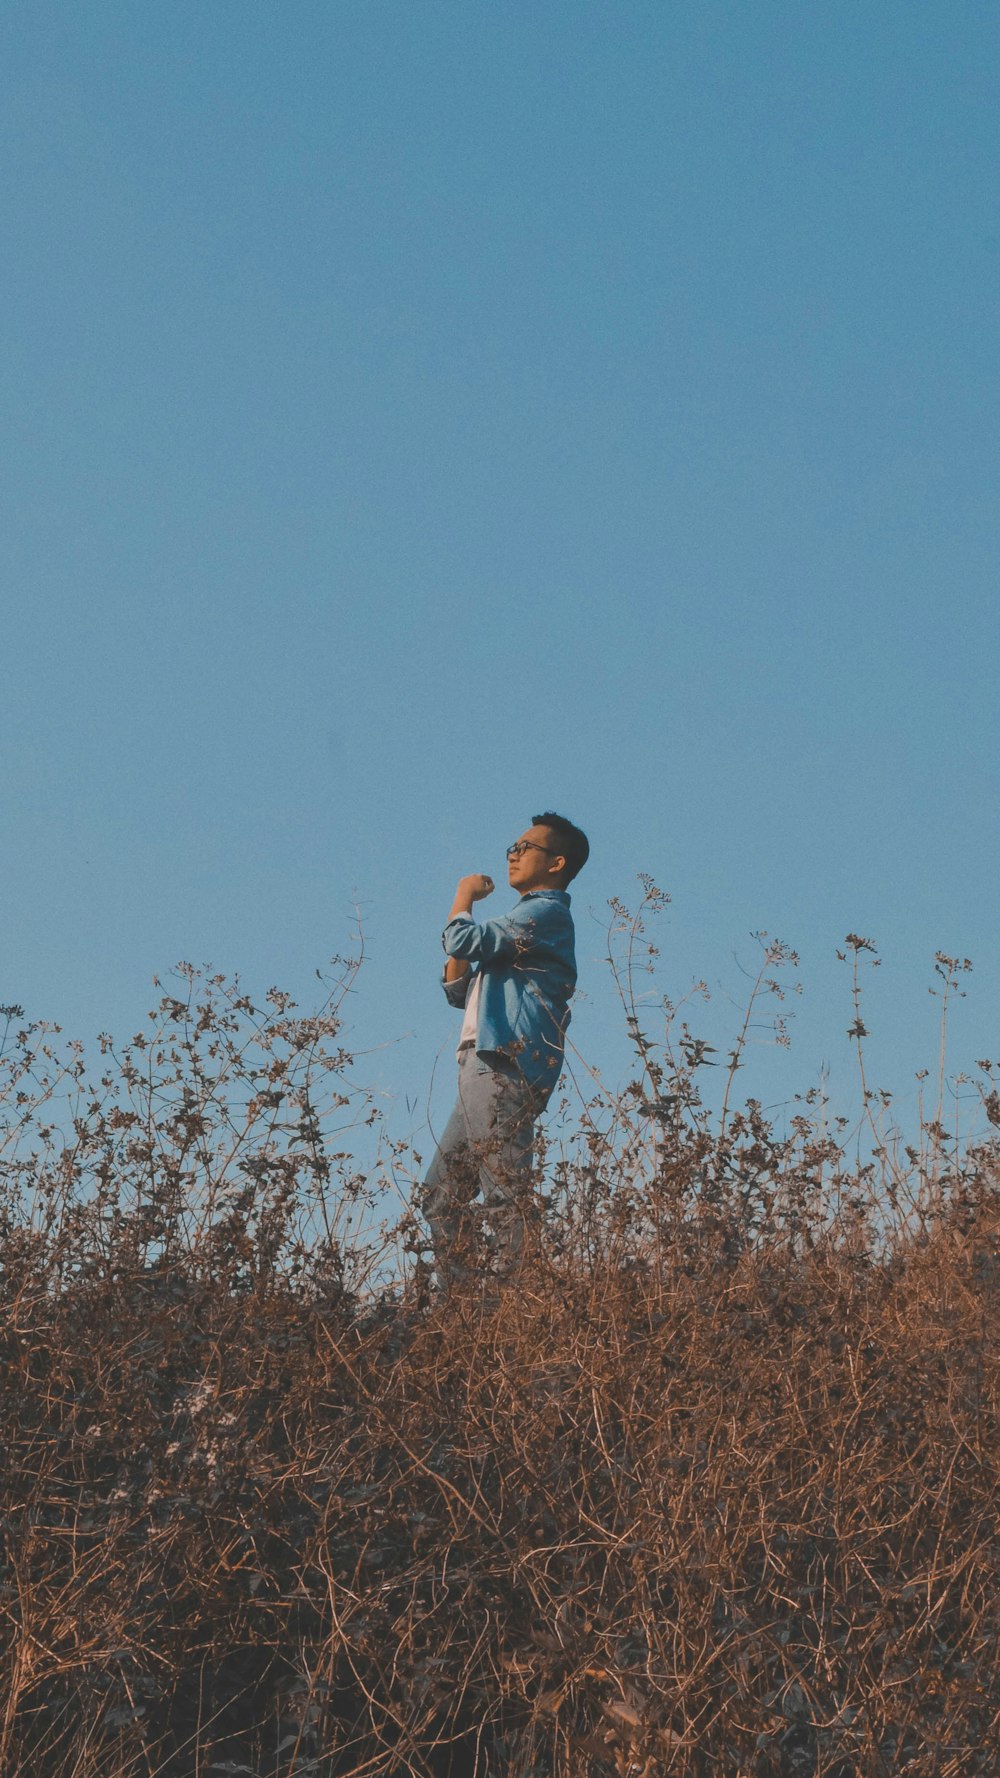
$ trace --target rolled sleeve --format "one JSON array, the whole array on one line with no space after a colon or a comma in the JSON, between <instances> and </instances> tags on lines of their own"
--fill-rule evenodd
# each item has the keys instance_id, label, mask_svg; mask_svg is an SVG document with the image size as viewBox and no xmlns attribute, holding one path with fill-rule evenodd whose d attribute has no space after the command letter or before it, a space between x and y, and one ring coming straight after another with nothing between
<instances>
[{"instance_id":1,"label":"rolled sleeve","mask_svg":"<svg viewBox=\"0 0 1000 1778\"><path fill-rule=\"evenodd\" d=\"M461 1009L465 1007L470 985L475 978L473 971L468 971L465 975L449 982L442 977L442 987L446 998L451 1006Z\"/></svg>"},{"instance_id":2,"label":"rolled sleeve","mask_svg":"<svg viewBox=\"0 0 1000 1778\"><path fill-rule=\"evenodd\" d=\"M533 922L515 912L507 917L479 924L468 914L455 915L447 922L442 935L443 946L448 956L488 966L494 962L508 960L529 944Z\"/></svg>"}]
</instances>

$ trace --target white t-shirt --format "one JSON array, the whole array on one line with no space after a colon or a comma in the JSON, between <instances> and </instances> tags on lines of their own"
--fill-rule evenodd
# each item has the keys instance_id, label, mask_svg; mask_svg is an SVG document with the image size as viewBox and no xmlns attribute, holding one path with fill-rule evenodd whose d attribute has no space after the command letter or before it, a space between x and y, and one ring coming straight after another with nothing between
<instances>
[{"instance_id":1,"label":"white t-shirt","mask_svg":"<svg viewBox=\"0 0 1000 1778\"><path fill-rule=\"evenodd\" d=\"M481 973L477 973L470 988L464 1012L464 1016L459 1039L459 1051L465 1043L470 1042L475 1045L477 1030L478 1009L482 977Z\"/></svg>"}]
</instances>

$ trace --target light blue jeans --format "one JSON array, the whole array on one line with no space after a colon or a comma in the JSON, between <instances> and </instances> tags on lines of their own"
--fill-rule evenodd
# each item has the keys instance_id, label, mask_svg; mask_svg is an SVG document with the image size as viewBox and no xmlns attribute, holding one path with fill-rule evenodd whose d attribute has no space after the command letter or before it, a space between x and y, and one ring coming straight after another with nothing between
<instances>
[{"instance_id":1,"label":"light blue jeans","mask_svg":"<svg viewBox=\"0 0 1000 1778\"><path fill-rule=\"evenodd\" d=\"M509 1276L521 1258L531 1201L534 1125L550 1094L528 1084L513 1062L496 1052L486 1061L469 1044L458 1052L458 1099L441 1137L424 1182L423 1208L430 1228L438 1278L442 1285L475 1272L477 1222L485 1218L492 1232L487 1239L493 1258L493 1271ZM471 1206L478 1192L483 1200L477 1216Z\"/></svg>"}]
</instances>

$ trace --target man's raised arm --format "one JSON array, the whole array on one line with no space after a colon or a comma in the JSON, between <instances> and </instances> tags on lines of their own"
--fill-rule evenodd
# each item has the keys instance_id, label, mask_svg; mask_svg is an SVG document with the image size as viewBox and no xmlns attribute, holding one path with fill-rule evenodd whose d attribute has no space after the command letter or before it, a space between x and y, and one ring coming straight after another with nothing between
<instances>
[{"instance_id":1,"label":"man's raised arm","mask_svg":"<svg viewBox=\"0 0 1000 1778\"><path fill-rule=\"evenodd\" d=\"M492 878L483 874L473 874L460 879L449 916L449 920L460 914L471 914L473 904L492 893L494 886ZM462 979L469 971L471 965L467 959L459 959L448 956L446 960L443 979L446 983Z\"/></svg>"}]
</instances>

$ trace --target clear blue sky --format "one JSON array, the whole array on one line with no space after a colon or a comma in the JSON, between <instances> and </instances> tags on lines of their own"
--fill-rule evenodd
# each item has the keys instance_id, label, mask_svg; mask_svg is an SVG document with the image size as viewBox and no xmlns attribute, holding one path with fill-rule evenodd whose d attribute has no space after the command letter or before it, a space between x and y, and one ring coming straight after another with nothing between
<instances>
[{"instance_id":1,"label":"clear blue sky","mask_svg":"<svg viewBox=\"0 0 1000 1778\"><path fill-rule=\"evenodd\" d=\"M157 973L184 957L313 996L313 969L348 944L356 893L370 951L350 1012L363 1075L378 1086L397 1134L419 1134L435 1063L434 1117L448 1111L456 1021L439 991L440 928L460 873L503 870L503 848L543 806L561 808L590 832L594 860L573 888L582 978L574 1041L615 1082L627 1061L603 952L607 900L648 870L675 900L659 931L662 989L679 995L696 975L720 990L708 1019L725 1028L760 926L798 947L803 988L790 1054L758 1049L745 1088L777 1101L848 1065L848 980L833 953L850 928L875 936L885 957L870 1007L876 1078L906 1095L916 1066L936 1060L930 960L940 946L976 963L955 1027L955 1066L1000 1053L996 886L998 365L1000 58L995 7L589 0L293 0L293 4L12 0L0 21L3 697L3 944L0 995L80 1036L138 1029Z\"/></svg>"}]
</instances>

